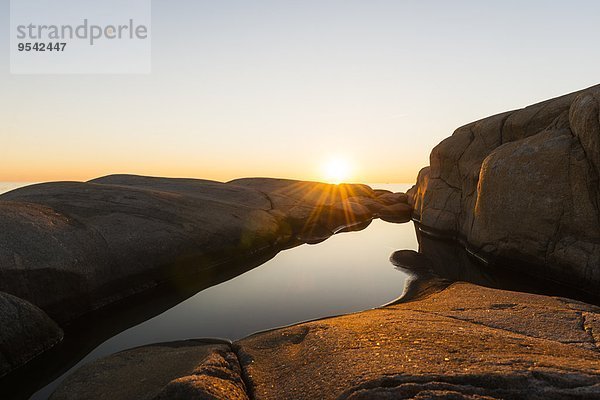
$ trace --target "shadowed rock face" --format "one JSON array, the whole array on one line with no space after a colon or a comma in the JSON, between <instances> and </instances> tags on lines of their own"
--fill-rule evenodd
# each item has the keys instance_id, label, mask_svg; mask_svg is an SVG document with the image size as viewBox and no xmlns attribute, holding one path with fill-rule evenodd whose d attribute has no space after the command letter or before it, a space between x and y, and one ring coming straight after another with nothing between
<instances>
[{"instance_id":1,"label":"shadowed rock face","mask_svg":"<svg viewBox=\"0 0 600 400\"><path fill-rule=\"evenodd\" d=\"M0 376L23 364L57 344L63 337L63 331L40 309L24 300L8 294L0 292L0 320L2 324L0 330Z\"/></svg>"},{"instance_id":2,"label":"shadowed rock face","mask_svg":"<svg viewBox=\"0 0 600 400\"><path fill-rule=\"evenodd\" d=\"M430 158L430 166L420 172L417 184L408 194L416 217L423 226L465 239L472 250L493 259L505 259L519 262L525 272L576 286L594 293L600 286L600 230L598 204L599 200L600 134L599 109L600 85L519 110L501 114L472 123L456 130L453 135L434 148Z\"/></svg>"},{"instance_id":3,"label":"shadowed rock face","mask_svg":"<svg viewBox=\"0 0 600 400\"><path fill-rule=\"evenodd\" d=\"M363 312L304 323L253 335L234 343L232 347L206 348L210 355L181 371L162 361L178 351L159 344L160 352L152 347L131 350L99 360L77 371L58 389L53 399L76 399L81 388L95 388L85 392L87 399L103 399L105 393L125 393L119 383L132 376L143 376L146 370L151 381L147 387L135 384L134 398L192 398L300 400L307 399L481 399L590 399L600 397L600 358L597 342L600 338L600 308L566 299L491 289L465 283L455 283L439 292L412 301ZM137 355L142 349L147 353L142 363ZM159 382L151 378L157 373L166 378ZM209 398L207 387L219 394Z\"/></svg>"},{"instance_id":4,"label":"shadowed rock face","mask_svg":"<svg viewBox=\"0 0 600 400\"><path fill-rule=\"evenodd\" d=\"M86 183L51 183L28 187L0 196L0 225L4 227L0 235L0 288L37 305L58 321L63 322L127 296L154 286L159 282L181 273L191 272L196 268L207 268L230 258L273 246L289 240L290 233L283 231L277 217L268 212L268 203L258 192L246 194L263 200L266 209L241 206L213 199L203 199L178 193L121 186Z\"/></svg>"}]
</instances>

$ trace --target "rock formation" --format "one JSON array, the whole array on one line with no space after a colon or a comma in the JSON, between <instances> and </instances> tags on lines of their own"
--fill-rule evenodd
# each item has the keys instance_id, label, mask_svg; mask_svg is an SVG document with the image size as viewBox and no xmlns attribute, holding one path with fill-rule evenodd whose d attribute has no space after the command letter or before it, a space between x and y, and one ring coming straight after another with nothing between
<instances>
[{"instance_id":1,"label":"rock formation","mask_svg":"<svg viewBox=\"0 0 600 400\"><path fill-rule=\"evenodd\" d=\"M600 222L599 208L600 128L599 113L600 85L518 110L497 115L463 126L433 149L429 165L420 172L416 186L409 191L410 202L414 207L414 217L427 229L459 238L474 252L492 262L504 263L525 273L561 282L596 294L600 286Z\"/></svg>"},{"instance_id":2,"label":"rock formation","mask_svg":"<svg viewBox=\"0 0 600 400\"><path fill-rule=\"evenodd\" d=\"M40 322L45 330L38 345L23 350L22 358L14 358L6 348L16 352L22 347L17 336L5 335L0 351L0 376L28 360L28 356L48 347L58 335L50 318L61 326L81 316L157 286L176 277L193 275L211 268L226 269L233 261L303 243L314 243L324 240L336 232L363 228L378 215L378 209L389 209L389 201L379 202L377 193L365 185L338 185L277 179L242 179L227 183L190 179L173 179L120 175L113 175L86 182L56 182L29 186L0 195L0 295L29 305L24 313L21 329ZM386 217L401 221L410 220L410 210L403 195L396 195L405 207ZM0 323L6 327L16 311L0 308Z\"/></svg>"},{"instance_id":3,"label":"rock formation","mask_svg":"<svg viewBox=\"0 0 600 400\"><path fill-rule=\"evenodd\" d=\"M91 399L99 397L124 400L145 398L150 399L203 399L207 398L247 400L247 391L241 376L241 370L236 356L231 350L229 343L217 343L213 341L190 340L184 341L149 345L122 352L87 365L79 370L76 375L66 380L63 386L52 395L52 399Z\"/></svg>"}]
</instances>

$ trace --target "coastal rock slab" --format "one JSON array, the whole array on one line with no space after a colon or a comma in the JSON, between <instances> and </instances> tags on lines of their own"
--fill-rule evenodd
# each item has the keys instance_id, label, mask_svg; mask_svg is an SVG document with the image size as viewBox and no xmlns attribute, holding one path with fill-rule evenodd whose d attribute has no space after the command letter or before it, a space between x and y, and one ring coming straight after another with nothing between
<instances>
[{"instance_id":1,"label":"coastal rock slab","mask_svg":"<svg viewBox=\"0 0 600 400\"><path fill-rule=\"evenodd\" d=\"M598 208L600 198L599 173L600 136L599 113L600 85L591 88L517 110L490 117L461 127L432 150L429 166L420 172L416 186L409 191L410 203L414 208L414 216L424 227L466 241L471 251L491 261L511 265L525 273L564 283L595 294L600 286L600 214Z\"/></svg>"},{"instance_id":2,"label":"coastal rock slab","mask_svg":"<svg viewBox=\"0 0 600 400\"><path fill-rule=\"evenodd\" d=\"M29 361L40 354L50 349L62 340L64 331L41 310L27 301L5 293L0 292L0 320L2 324L0 331L0 377Z\"/></svg>"},{"instance_id":3,"label":"coastal rock slab","mask_svg":"<svg viewBox=\"0 0 600 400\"><path fill-rule=\"evenodd\" d=\"M455 283L444 290L423 299L354 314L310 322L251 336L236 343L236 351L256 399L372 399L417 398L495 399L516 398L540 399L589 398L600 396L600 357L593 331L598 328L599 308L565 299L491 289L464 283Z\"/></svg>"},{"instance_id":4,"label":"coastal rock slab","mask_svg":"<svg viewBox=\"0 0 600 400\"><path fill-rule=\"evenodd\" d=\"M240 369L236 356L232 353L229 345L207 342L200 340L189 340L179 342L165 343L146 346L118 353L82 367L73 375L67 378L51 397L52 400L89 399L104 399L119 400L142 399L202 399L247 400L246 390L240 375Z\"/></svg>"}]
</instances>

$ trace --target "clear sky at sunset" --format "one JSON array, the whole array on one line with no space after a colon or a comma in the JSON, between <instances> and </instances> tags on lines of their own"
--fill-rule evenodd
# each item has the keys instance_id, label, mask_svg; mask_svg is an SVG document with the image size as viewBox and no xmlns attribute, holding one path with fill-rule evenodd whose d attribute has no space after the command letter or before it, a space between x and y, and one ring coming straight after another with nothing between
<instances>
[{"instance_id":1,"label":"clear sky at sunset","mask_svg":"<svg viewBox=\"0 0 600 400\"><path fill-rule=\"evenodd\" d=\"M333 157L341 158L351 166L353 182L413 182L420 167L428 164L429 150L459 126L482 117L529 104L599 83L600 1L457 1L347 0L198 1L152 1L152 74L143 75L10 75L8 33L3 29L0 39L0 181L84 180L115 172L227 180L247 176L272 176L305 179L323 179L322 169ZM0 26L9 26L9 0L0 0Z\"/></svg>"}]
</instances>

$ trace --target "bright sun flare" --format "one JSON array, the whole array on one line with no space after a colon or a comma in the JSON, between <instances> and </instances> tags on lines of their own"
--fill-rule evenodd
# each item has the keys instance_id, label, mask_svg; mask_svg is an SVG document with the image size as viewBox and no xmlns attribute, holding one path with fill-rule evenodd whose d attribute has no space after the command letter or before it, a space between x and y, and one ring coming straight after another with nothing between
<instances>
[{"instance_id":1,"label":"bright sun flare","mask_svg":"<svg viewBox=\"0 0 600 400\"><path fill-rule=\"evenodd\" d=\"M343 182L350 178L351 166L348 161L344 159L339 157L335 157L328 160L323 166L323 171L325 180L330 183L338 184Z\"/></svg>"}]
</instances>

